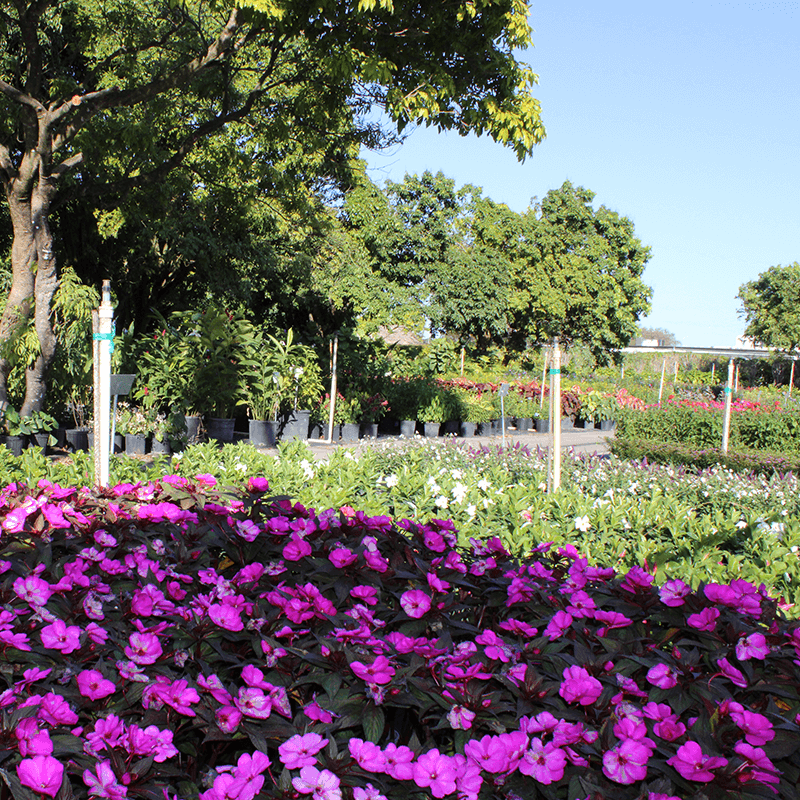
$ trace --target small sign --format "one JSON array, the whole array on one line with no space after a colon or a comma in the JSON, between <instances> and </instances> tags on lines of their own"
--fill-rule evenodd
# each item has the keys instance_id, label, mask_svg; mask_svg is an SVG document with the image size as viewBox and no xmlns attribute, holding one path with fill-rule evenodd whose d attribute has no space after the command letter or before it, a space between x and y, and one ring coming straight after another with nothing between
<instances>
[{"instance_id":1,"label":"small sign","mask_svg":"<svg viewBox=\"0 0 800 800\"><path fill-rule=\"evenodd\" d=\"M501 383L499 389L499 396L503 397L508 396L510 387L509 383Z\"/></svg>"}]
</instances>

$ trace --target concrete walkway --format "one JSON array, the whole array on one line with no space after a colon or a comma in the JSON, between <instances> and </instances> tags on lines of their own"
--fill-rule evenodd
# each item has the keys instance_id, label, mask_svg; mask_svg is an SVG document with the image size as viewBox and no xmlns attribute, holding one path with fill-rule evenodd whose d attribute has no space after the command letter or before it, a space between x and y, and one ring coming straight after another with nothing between
<instances>
[{"instance_id":1,"label":"concrete walkway","mask_svg":"<svg viewBox=\"0 0 800 800\"><path fill-rule=\"evenodd\" d=\"M561 432L561 449L572 449L577 452L605 454L609 452L608 440L613 437L613 431L602 431L595 429L572 428ZM356 448L367 446L374 442L379 444L404 441L396 436L380 434L377 439L363 439L356 443L342 443L328 444L321 440L307 440L317 460L326 460L334 450L341 447ZM550 435L533 432L519 433L508 430L505 440L506 447L512 447L518 444L527 446L531 450L548 447ZM501 447L503 442L503 437L499 435L485 436L481 435L468 438L452 437L460 444L470 447ZM270 454L277 454L276 448L267 448L260 451Z\"/></svg>"}]
</instances>

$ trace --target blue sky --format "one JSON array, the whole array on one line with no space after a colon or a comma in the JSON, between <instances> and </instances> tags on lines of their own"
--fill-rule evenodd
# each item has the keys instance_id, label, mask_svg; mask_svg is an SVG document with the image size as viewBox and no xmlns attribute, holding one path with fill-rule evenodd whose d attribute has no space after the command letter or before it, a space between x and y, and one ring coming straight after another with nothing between
<instances>
[{"instance_id":1,"label":"blue sky","mask_svg":"<svg viewBox=\"0 0 800 800\"><path fill-rule=\"evenodd\" d=\"M620 0L530 0L534 48L520 54L541 77L537 91L548 136L524 164L488 138L462 137L419 128L400 146L383 153L365 153L373 181L401 181L406 173L440 170L459 186L470 183L483 187L484 194L519 211L567 180L596 192L595 208L602 204L633 220L638 237L654 251L643 277L653 289L652 311L644 323L672 331L684 345L731 347L744 328L736 296L740 286L771 266L800 260L800 2L624 2Z\"/></svg>"}]
</instances>

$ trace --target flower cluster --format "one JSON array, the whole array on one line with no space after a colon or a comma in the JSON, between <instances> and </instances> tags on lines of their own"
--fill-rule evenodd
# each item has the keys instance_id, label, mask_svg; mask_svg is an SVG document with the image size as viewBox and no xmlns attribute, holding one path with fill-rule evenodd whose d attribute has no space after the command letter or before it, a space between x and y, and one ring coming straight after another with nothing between
<instances>
[{"instance_id":1,"label":"flower cluster","mask_svg":"<svg viewBox=\"0 0 800 800\"><path fill-rule=\"evenodd\" d=\"M541 546L531 558L517 561L494 536L458 550L456 529L447 519L420 523L364 514L349 507L321 512L267 496L266 480L251 480L247 493L222 490L209 475L190 480L173 476L152 483L121 485L100 494L43 483L33 490L14 484L0 494L3 546L0 556L0 657L4 663L0 739L4 768L20 798L73 792L81 796L237 800L310 796L314 800L380 800L391 797L477 799L537 797L650 798L717 796L791 796L800 771L796 746L800 708L800 626L783 620L765 590L741 580L707 584L698 592L677 578L656 586L649 571L637 566L618 576L612 568L593 566L572 547Z\"/></svg>"}]
</instances>

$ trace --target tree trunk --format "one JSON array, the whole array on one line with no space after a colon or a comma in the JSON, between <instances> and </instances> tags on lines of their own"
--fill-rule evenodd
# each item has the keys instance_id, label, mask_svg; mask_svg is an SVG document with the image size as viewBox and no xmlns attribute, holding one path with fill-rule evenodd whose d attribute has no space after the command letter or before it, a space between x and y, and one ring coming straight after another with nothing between
<instances>
[{"instance_id":1,"label":"tree trunk","mask_svg":"<svg viewBox=\"0 0 800 800\"><path fill-rule=\"evenodd\" d=\"M36 251L31 220L30 198L25 192L19 193L17 180L7 185L7 197L13 229L12 260L12 283L6 305L0 318L0 340L2 347L0 354L0 407L5 408L8 403L8 376L13 366L14 341L24 332L33 309L36 266Z\"/></svg>"},{"instance_id":2,"label":"tree trunk","mask_svg":"<svg viewBox=\"0 0 800 800\"><path fill-rule=\"evenodd\" d=\"M56 340L52 324L52 300L58 285L52 233L49 221L50 204L54 191L51 178L35 176L38 171L26 157L18 175L6 185L6 193L13 227L12 262L12 284L6 306L0 319L0 341L4 345L0 356L0 406L5 407L8 402L8 376L14 365L13 353L15 340L24 334L32 315L39 346L39 355L26 366L26 392L20 413L24 416L43 408L46 376L55 354ZM31 161L38 161L34 155Z\"/></svg>"}]
</instances>

